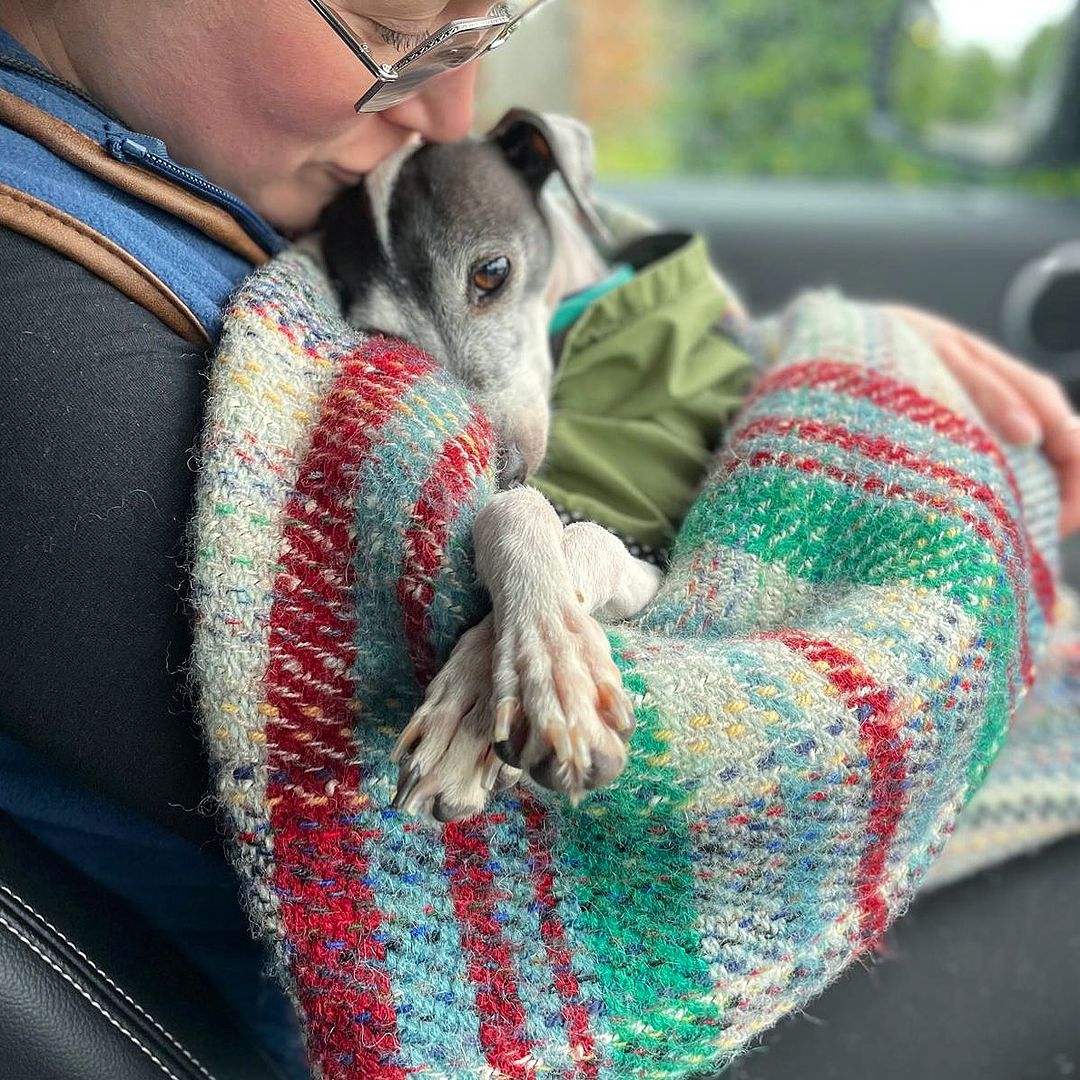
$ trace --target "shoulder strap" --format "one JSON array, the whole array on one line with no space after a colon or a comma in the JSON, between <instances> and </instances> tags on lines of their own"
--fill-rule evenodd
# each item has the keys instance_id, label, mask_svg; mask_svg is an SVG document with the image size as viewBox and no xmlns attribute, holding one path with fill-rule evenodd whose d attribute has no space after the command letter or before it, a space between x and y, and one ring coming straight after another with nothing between
<instances>
[{"instance_id":1,"label":"shoulder strap","mask_svg":"<svg viewBox=\"0 0 1080 1080\"><path fill-rule=\"evenodd\" d=\"M262 265L269 257L226 211L204 201L170 181L114 159L92 139L47 112L6 91L0 90L0 122L41 144L57 156L124 191L187 222L253 265ZM42 201L0 183L0 224L55 249L116 287L194 345L208 346L208 336L186 304L156 275L108 237Z\"/></svg>"}]
</instances>

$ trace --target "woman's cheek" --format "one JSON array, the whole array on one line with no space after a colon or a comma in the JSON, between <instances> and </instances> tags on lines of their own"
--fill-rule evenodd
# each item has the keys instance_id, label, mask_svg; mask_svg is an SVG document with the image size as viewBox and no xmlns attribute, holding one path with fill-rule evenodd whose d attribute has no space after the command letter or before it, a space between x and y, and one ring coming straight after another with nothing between
<instances>
[{"instance_id":1,"label":"woman's cheek","mask_svg":"<svg viewBox=\"0 0 1080 1080\"><path fill-rule=\"evenodd\" d=\"M263 33L247 63L245 72L237 81L237 92L244 97L243 114L261 118L261 124L278 135L312 145L330 142L354 125L357 120L352 105L371 81L365 70L331 34L326 41L298 50L296 36L269 31Z\"/></svg>"}]
</instances>

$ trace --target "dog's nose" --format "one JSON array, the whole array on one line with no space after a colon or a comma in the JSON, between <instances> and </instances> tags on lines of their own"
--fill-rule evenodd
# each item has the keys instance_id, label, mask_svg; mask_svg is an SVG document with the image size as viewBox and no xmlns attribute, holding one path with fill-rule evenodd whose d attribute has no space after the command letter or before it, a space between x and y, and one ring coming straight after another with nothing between
<instances>
[{"instance_id":1,"label":"dog's nose","mask_svg":"<svg viewBox=\"0 0 1080 1080\"><path fill-rule=\"evenodd\" d=\"M502 448L497 474L497 481L500 491L524 484L528 474L526 460L519 447L515 443Z\"/></svg>"}]
</instances>

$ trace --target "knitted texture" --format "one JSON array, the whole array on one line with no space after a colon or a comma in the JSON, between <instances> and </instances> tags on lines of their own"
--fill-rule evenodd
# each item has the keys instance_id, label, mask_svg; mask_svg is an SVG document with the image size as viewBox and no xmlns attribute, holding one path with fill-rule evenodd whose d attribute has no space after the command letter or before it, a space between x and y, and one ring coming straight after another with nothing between
<instances>
[{"instance_id":1,"label":"knitted texture","mask_svg":"<svg viewBox=\"0 0 1080 1080\"><path fill-rule=\"evenodd\" d=\"M804 297L758 341L770 360L681 530L661 593L638 620L609 628L611 643L638 718L625 774L577 807L524 785L501 794L481 817L439 827L388 810L397 772L387 761L395 738L458 635L486 609L471 566L470 521L493 492L493 433L458 386L413 348L348 330L313 262L293 251L258 271L237 295L212 372L194 526L195 680L232 848L257 932L274 942L279 973L303 1017L313 1069L331 1080L487 1077L632 1078L704 1075L728 1062L755 1035L819 992L905 909L986 773L1045 652L1055 614L1055 483L1036 452L1002 452L932 352L909 330L878 311L823 294ZM1075 709L1060 707L1055 739L1075 746ZM1055 661L1060 693L1075 701L1067 646ZM1058 795L1080 792L1074 753L1058 775ZM1067 806L1057 826L1076 827Z\"/></svg>"}]
</instances>

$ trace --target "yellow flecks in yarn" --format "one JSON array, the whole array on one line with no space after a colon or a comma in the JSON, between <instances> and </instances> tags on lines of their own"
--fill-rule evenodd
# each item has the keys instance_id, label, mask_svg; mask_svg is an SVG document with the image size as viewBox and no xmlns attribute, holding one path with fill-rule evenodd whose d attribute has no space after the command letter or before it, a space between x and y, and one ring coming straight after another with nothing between
<instances>
[{"instance_id":1,"label":"yellow flecks in yarn","mask_svg":"<svg viewBox=\"0 0 1080 1080\"><path fill-rule=\"evenodd\" d=\"M745 733L746 729L745 725L741 723L736 723L723 728L725 733L729 738L735 739L740 737Z\"/></svg>"},{"instance_id":2,"label":"yellow flecks in yarn","mask_svg":"<svg viewBox=\"0 0 1080 1080\"><path fill-rule=\"evenodd\" d=\"M773 685L764 685L753 688L754 693L761 697L768 698L775 698L778 693L778 688Z\"/></svg>"},{"instance_id":3,"label":"yellow flecks in yarn","mask_svg":"<svg viewBox=\"0 0 1080 1080\"><path fill-rule=\"evenodd\" d=\"M668 752L648 757L647 762L650 766L659 767L668 766L671 762L671 754Z\"/></svg>"},{"instance_id":4,"label":"yellow flecks in yarn","mask_svg":"<svg viewBox=\"0 0 1080 1080\"><path fill-rule=\"evenodd\" d=\"M600 817L607 816L608 812L606 806L593 804L585 808L584 812L594 817Z\"/></svg>"},{"instance_id":5,"label":"yellow flecks in yarn","mask_svg":"<svg viewBox=\"0 0 1080 1080\"><path fill-rule=\"evenodd\" d=\"M321 708L316 705L310 705L302 707L301 711L303 715L311 719L319 719L323 714Z\"/></svg>"},{"instance_id":6,"label":"yellow flecks in yarn","mask_svg":"<svg viewBox=\"0 0 1080 1080\"><path fill-rule=\"evenodd\" d=\"M945 531L945 536L948 538L955 538L958 534L958 529L955 527L951 527Z\"/></svg>"},{"instance_id":7,"label":"yellow flecks in yarn","mask_svg":"<svg viewBox=\"0 0 1080 1080\"><path fill-rule=\"evenodd\" d=\"M773 710L767 710L761 715L764 721L769 724L779 723L780 717L779 713Z\"/></svg>"},{"instance_id":8,"label":"yellow flecks in yarn","mask_svg":"<svg viewBox=\"0 0 1080 1080\"><path fill-rule=\"evenodd\" d=\"M692 718L689 723L690 728L700 728L710 726L713 721L712 717L706 714L702 714Z\"/></svg>"},{"instance_id":9,"label":"yellow flecks in yarn","mask_svg":"<svg viewBox=\"0 0 1080 1080\"><path fill-rule=\"evenodd\" d=\"M960 662L960 658L955 654L950 654L947 664L948 671L956 671Z\"/></svg>"},{"instance_id":10,"label":"yellow flecks in yarn","mask_svg":"<svg viewBox=\"0 0 1080 1080\"><path fill-rule=\"evenodd\" d=\"M872 631L876 628L878 624L872 620L867 620L863 625L863 629L867 631ZM827 665L826 666L822 660L817 663L824 666L819 666L819 670L825 670Z\"/></svg>"},{"instance_id":11,"label":"yellow flecks in yarn","mask_svg":"<svg viewBox=\"0 0 1080 1080\"><path fill-rule=\"evenodd\" d=\"M900 600L900 595L896 590L891 590L885 594L885 599L891 602L895 602Z\"/></svg>"},{"instance_id":12,"label":"yellow flecks in yarn","mask_svg":"<svg viewBox=\"0 0 1080 1080\"><path fill-rule=\"evenodd\" d=\"M829 670L830 666L828 662L824 660L818 660L813 663L813 667L820 672L824 672Z\"/></svg>"},{"instance_id":13,"label":"yellow flecks in yarn","mask_svg":"<svg viewBox=\"0 0 1080 1080\"><path fill-rule=\"evenodd\" d=\"M306 424L310 422L312 418L310 413L305 410L296 410L293 415L294 419Z\"/></svg>"},{"instance_id":14,"label":"yellow flecks in yarn","mask_svg":"<svg viewBox=\"0 0 1080 1080\"><path fill-rule=\"evenodd\" d=\"M801 708L807 708L813 705L815 698L813 693L805 693L795 697L795 704Z\"/></svg>"},{"instance_id":15,"label":"yellow flecks in yarn","mask_svg":"<svg viewBox=\"0 0 1080 1080\"><path fill-rule=\"evenodd\" d=\"M238 385L250 389L251 387L251 380L247 375L237 372L232 375L232 381Z\"/></svg>"},{"instance_id":16,"label":"yellow flecks in yarn","mask_svg":"<svg viewBox=\"0 0 1080 1080\"><path fill-rule=\"evenodd\" d=\"M228 735L228 731L226 728L220 727L215 730L215 736L220 739L225 739Z\"/></svg>"},{"instance_id":17,"label":"yellow flecks in yarn","mask_svg":"<svg viewBox=\"0 0 1080 1080\"><path fill-rule=\"evenodd\" d=\"M935 524L938 519L938 515L932 512L927 515L926 520L928 524Z\"/></svg>"},{"instance_id":18,"label":"yellow flecks in yarn","mask_svg":"<svg viewBox=\"0 0 1080 1080\"><path fill-rule=\"evenodd\" d=\"M282 398L270 389L265 389L263 392L263 398L275 406L280 408L282 404Z\"/></svg>"},{"instance_id":19,"label":"yellow flecks in yarn","mask_svg":"<svg viewBox=\"0 0 1080 1080\"><path fill-rule=\"evenodd\" d=\"M825 696L830 697L836 697L839 695L839 691L837 687L831 683L826 683L822 689Z\"/></svg>"},{"instance_id":20,"label":"yellow flecks in yarn","mask_svg":"<svg viewBox=\"0 0 1080 1080\"><path fill-rule=\"evenodd\" d=\"M694 753L704 753L708 751L710 747L710 743L706 740L699 740L689 745L689 750Z\"/></svg>"},{"instance_id":21,"label":"yellow flecks in yarn","mask_svg":"<svg viewBox=\"0 0 1080 1080\"><path fill-rule=\"evenodd\" d=\"M917 538L916 545L919 548L925 548L927 545L927 540L925 537Z\"/></svg>"},{"instance_id":22,"label":"yellow flecks in yarn","mask_svg":"<svg viewBox=\"0 0 1080 1080\"><path fill-rule=\"evenodd\" d=\"M725 703L724 708L726 712L738 714L744 711L747 707L747 703L745 701L733 700Z\"/></svg>"},{"instance_id":23,"label":"yellow flecks in yarn","mask_svg":"<svg viewBox=\"0 0 1080 1080\"><path fill-rule=\"evenodd\" d=\"M271 704L266 702L260 702L257 707L257 711L262 715L276 718L279 714L279 709Z\"/></svg>"},{"instance_id":24,"label":"yellow flecks in yarn","mask_svg":"<svg viewBox=\"0 0 1080 1080\"><path fill-rule=\"evenodd\" d=\"M226 703L221 706L223 712L225 712L230 715L235 715L239 713L239 708L237 705L230 703Z\"/></svg>"},{"instance_id":25,"label":"yellow flecks in yarn","mask_svg":"<svg viewBox=\"0 0 1080 1080\"><path fill-rule=\"evenodd\" d=\"M252 731L247 734L250 741L258 743L264 743L267 741L265 733L258 731Z\"/></svg>"},{"instance_id":26,"label":"yellow flecks in yarn","mask_svg":"<svg viewBox=\"0 0 1080 1080\"><path fill-rule=\"evenodd\" d=\"M654 739L661 742L667 742L671 740L673 736L673 732L668 729L664 729L654 732L653 735Z\"/></svg>"},{"instance_id":27,"label":"yellow flecks in yarn","mask_svg":"<svg viewBox=\"0 0 1080 1080\"><path fill-rule=\"evenodd\" d=\"M912 625L911 621L906 619L902 619L899 623L900 628L906 632L910 631Z\"/></svg>"},{"instance_id":28,"label":"yellow flecks in yarn","mask_svg":"<svg viewBox=\"0 0 1080 1080\"><path fill-rule=\"evenodd\" d=\"M790 674L789 681L795 684L800 684L806 681L806 673L799 671L795 671Z\"/></svg>"},{"instance_id":29,"label":"yellow flecks in yarn","mask_svg":"<svg viewBox=\"0 0 1080 1080\"><path fill-rule=\"evenodd\" d=\"M246 370L257 373L262 372L264 369L262 365L254 361L249 361L244 365Z\"/></svg>"}]
</instances>

